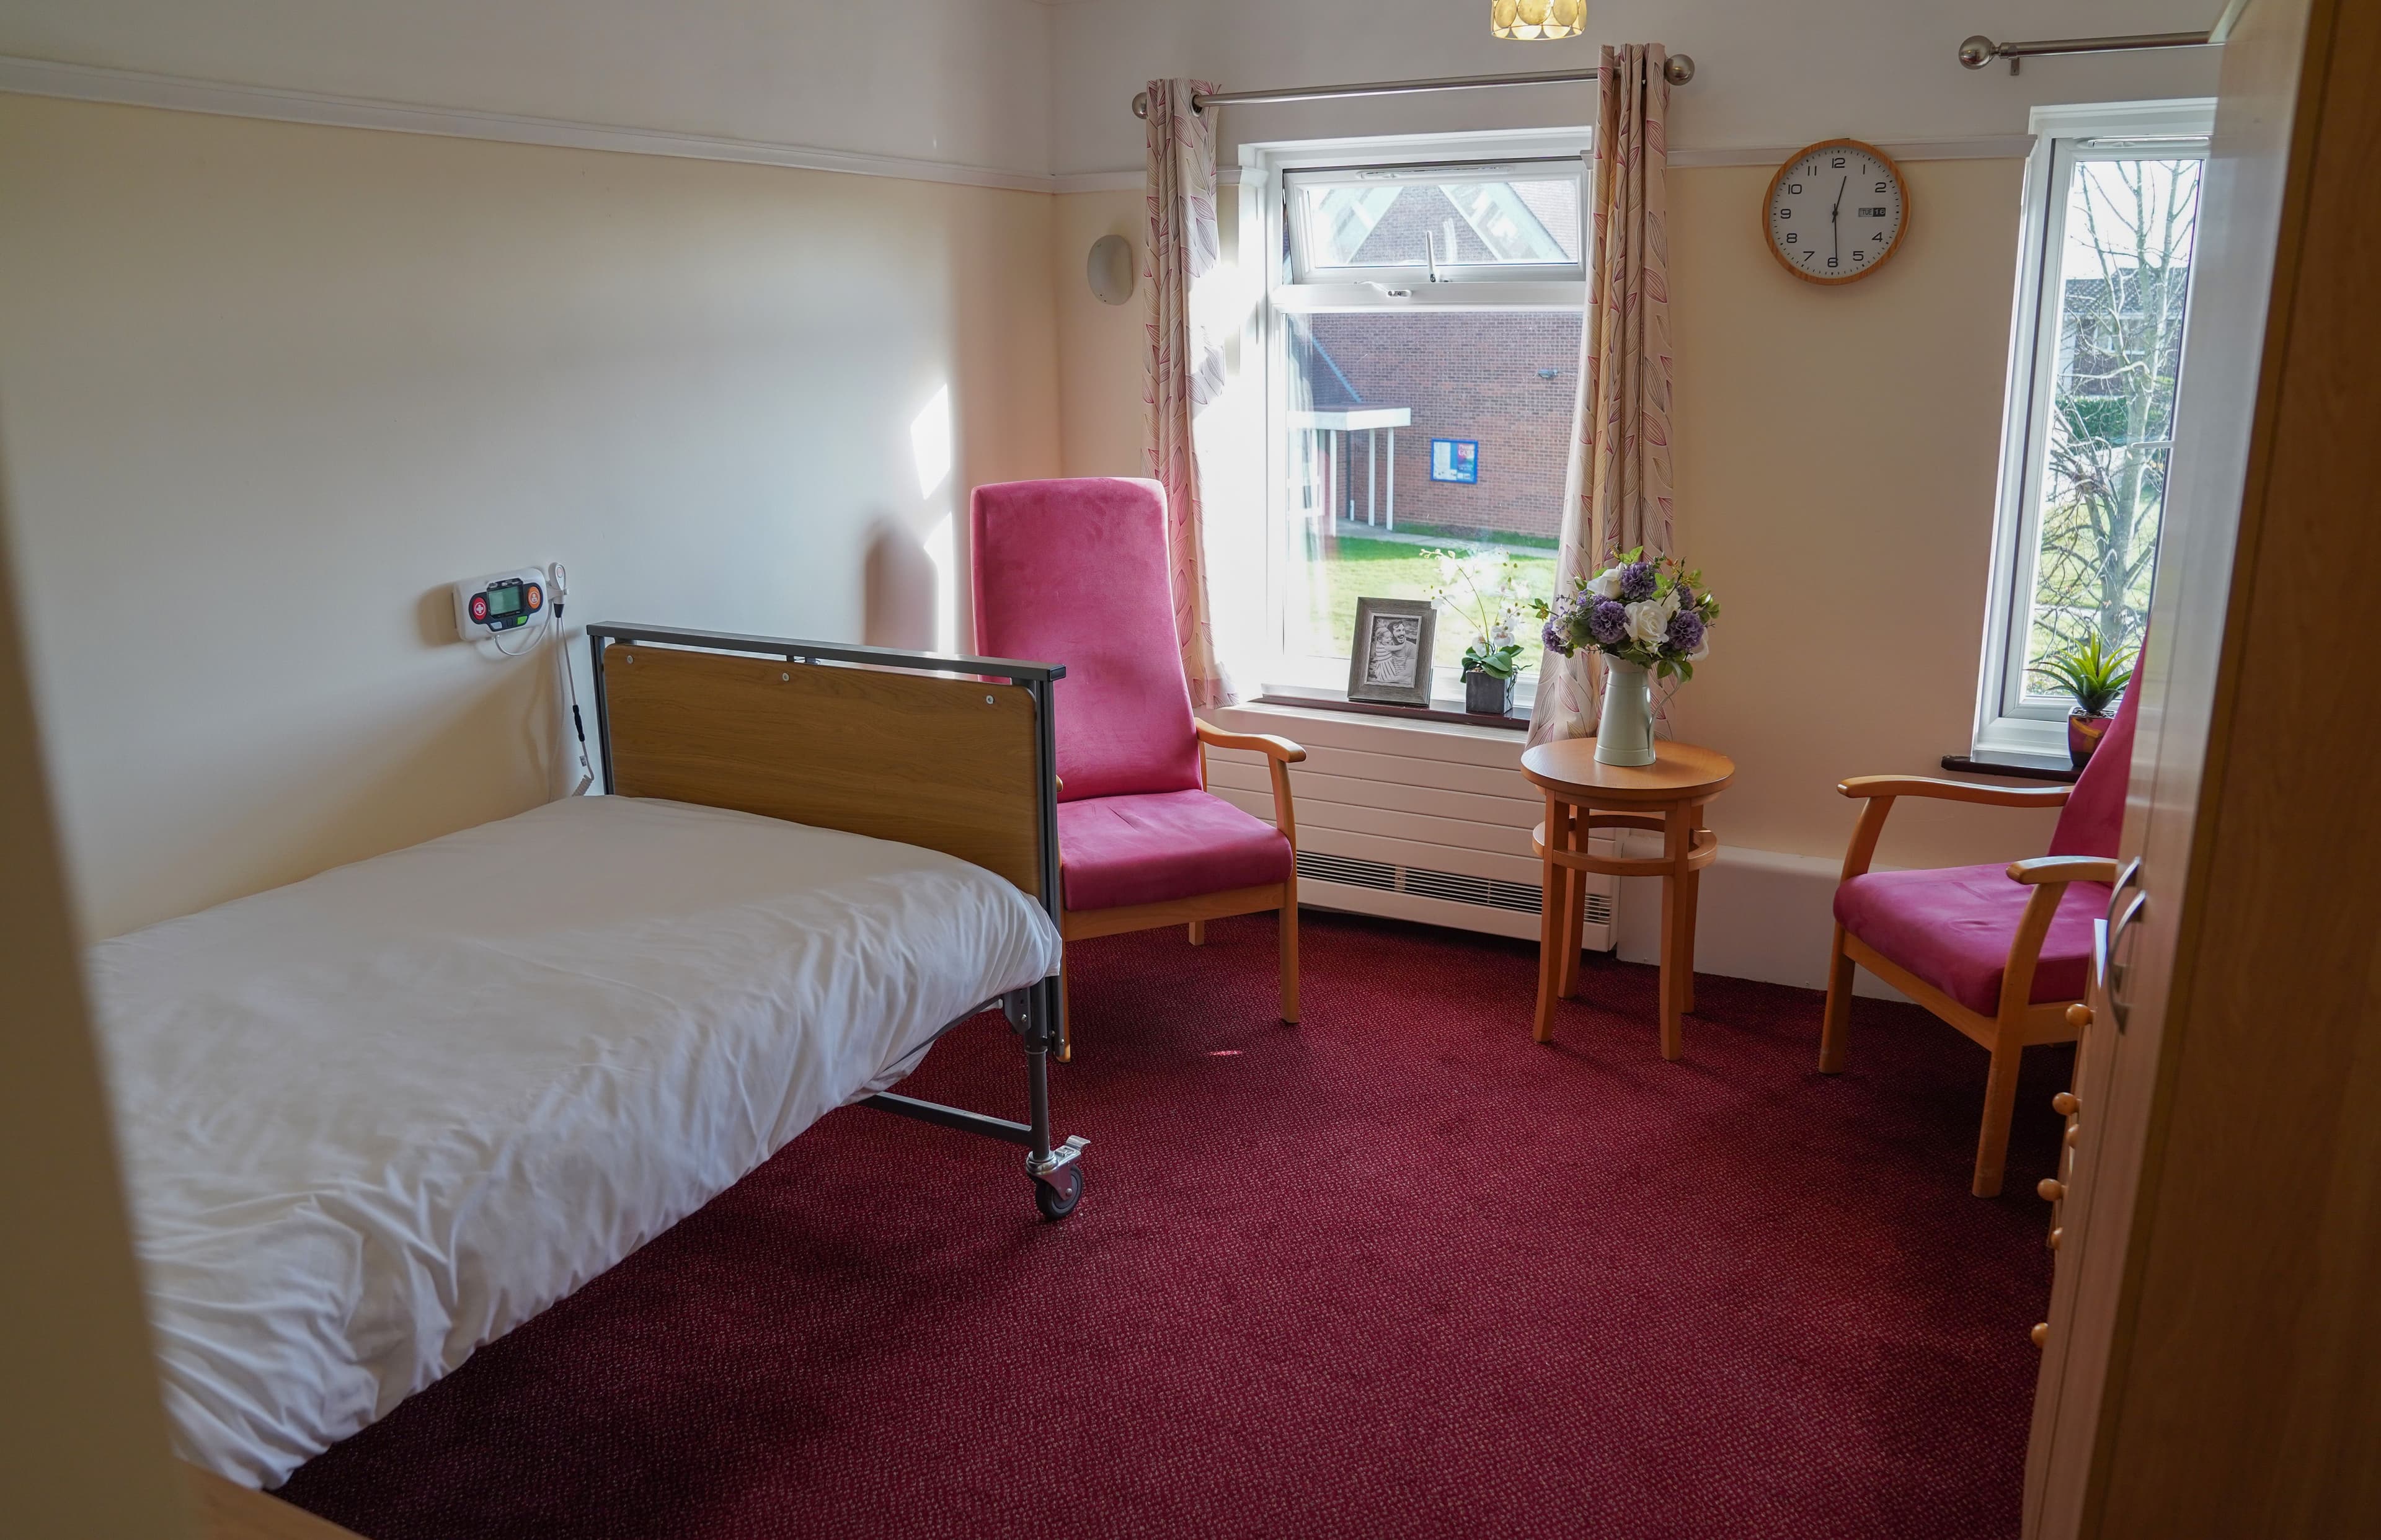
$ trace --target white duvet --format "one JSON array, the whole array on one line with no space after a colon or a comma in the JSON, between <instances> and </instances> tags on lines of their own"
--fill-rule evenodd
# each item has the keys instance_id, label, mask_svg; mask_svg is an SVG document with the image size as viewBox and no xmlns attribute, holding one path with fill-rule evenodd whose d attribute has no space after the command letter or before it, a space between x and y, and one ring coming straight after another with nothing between
<instances>
[{"instance_id":1,"label":"white duvet","mask_svg":"<svg viewBox=\"0 0 2381 1540\"><path fill-rule=\"evenodd\" d=\"M458 1365L473 1351L602 1272L748 1172L825 1112L906 1074L937 1029L973 1006L1056 971L1060 941L1044 912L1009 883L959 860L918 848L676 802L596 797L566 801L99 944L91 959L167 1402L183 1454L229 1478L267 1486Z\"/></svg>"}]
</instances>

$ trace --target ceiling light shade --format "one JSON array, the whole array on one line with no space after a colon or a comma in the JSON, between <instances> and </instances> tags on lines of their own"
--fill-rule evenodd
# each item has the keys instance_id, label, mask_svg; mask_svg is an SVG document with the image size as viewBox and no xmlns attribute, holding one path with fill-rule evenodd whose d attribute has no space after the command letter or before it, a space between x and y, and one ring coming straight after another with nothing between
<instances>
[{"instance_id":1,"label":"ceiling light shade","mask_svg":"<svg viewBox=\"0 0 2381 1540\"><path fill-rule=\"evenodd\" d=\"M1578 35L1583 31L1586 0L1491 0L1492 33L1497 39L1518 41L1540 41L1562 39Z\"/></svg>"}]
</instances>

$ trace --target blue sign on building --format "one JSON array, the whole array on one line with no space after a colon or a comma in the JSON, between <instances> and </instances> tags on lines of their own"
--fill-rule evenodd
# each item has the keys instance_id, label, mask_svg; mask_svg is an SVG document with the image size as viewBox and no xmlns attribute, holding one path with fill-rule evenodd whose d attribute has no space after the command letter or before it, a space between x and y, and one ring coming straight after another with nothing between
<instances>
[{"instance_id":1,"label":"blue sign on building","mask_svg":"<svg viewBox=\"0 0 2381 1540\"><path fill-rule=\"evenodd\" d=\"M1479 455L1477 441L1434 438L1432 442L1430 477L1435 482L1472 484L1478 483Z\"/></svg>"}]
</instances>

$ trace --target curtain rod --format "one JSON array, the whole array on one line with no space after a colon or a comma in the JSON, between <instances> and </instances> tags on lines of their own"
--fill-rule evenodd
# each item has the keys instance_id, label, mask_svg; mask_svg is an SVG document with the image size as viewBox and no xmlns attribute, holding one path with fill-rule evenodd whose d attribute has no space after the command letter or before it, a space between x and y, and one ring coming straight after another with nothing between
<instances>
[{"instance_id":1,"label":"curtain rod","mask_svg":"<svg viewBox=\"0 0 2381 1540\"><path fill-rule=\"evenodd\" d=\"M1959 62L1970 69L1981 69L1996 58L2007 58L2014 74L2022 57L2122 51L2209 46L2217 42L2211 31L2121 35L2039 42L1996 43L1981 33L1964 40L1958 48Z\"/></svg>"},{"instance_id":2,"label":"curtain rod","mask_svg":"<svg viewBox=\"0 0 2381 1540\"><path fill-rule=\"evenodd\" d=\"M1519 86L1591 82L1600 78L1599 68L1528 74L1440 78L1274 90L1196 94L1193 98L1194 110L1203 112L1209 104L1241 104L1320 100ZM1670 55L1665 66L1666 78L1674 85L1685 85L1693 79L1696 67L1690 55ZM1147 118L1148 94L1143 91L1133 97L1132 111L1137 117Z\"/></svg>"},{"instance_id":3,"label":"curtain rod","mask_svg":"<svg viewBox=\"0 0 2381 1540\"><path fill-rule=\"evenodd\" d=\"M2031 56L2223 45L2249 0L2227 0L2224 11L2213 26L2203 31L2132 34L2047 41L1995 43L1989 37L1978 33L1961 41L1957 52L1958 60L1969 69L1981 69L1996 58L2008 58L2012 75L2018 73L2021 58Z\"/></svg>"}]
</instances>

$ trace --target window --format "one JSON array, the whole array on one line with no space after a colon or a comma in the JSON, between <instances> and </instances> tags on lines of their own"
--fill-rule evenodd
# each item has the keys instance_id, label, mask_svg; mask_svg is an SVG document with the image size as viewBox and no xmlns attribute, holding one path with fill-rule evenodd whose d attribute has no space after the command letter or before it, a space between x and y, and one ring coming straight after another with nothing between
<instances>
[{"instance_id":1,"label":"window","mask_svg":"<svg viewBox=\"0 0 2381 1540\"><path fill-rule=\"evenodd\" d=\"M1445 578L1438 551L1472 557L1475 576L1502 554L1515 600L1551 595L1578 380L1586 236L1582 221L1583 131L1511 141L1412 141L1325 147L1255 147L1243 180L1242 233L1266 278L1258 330L1264 351L1268 576L1264 688L1278 694L1343 689L1359 597L1422 598ZM1435 695L1458 697L1459 659L1478 630L1443 605L1434 651ZM1523 612L1513 623L1526 696L1538 657L1537 623Z\"/></svg>"},{"instance_id":2,"label":"window","mask_svg":"<svg viewBox=\"0 0 2381 1540\"><path fill-rule=\"evenodd\" d=\"M2206 139L2207 109L2190 105L2037 116L2038 148L2029 170L2026 235L2005 439L1994 592L1975 749L1990 756L2066 763L2060 723L2071 703L2052 691L2039 666L2094 637L2125 654L2139 647L2147 619L2164 504Z\"/></svg>"}]
</instances>

